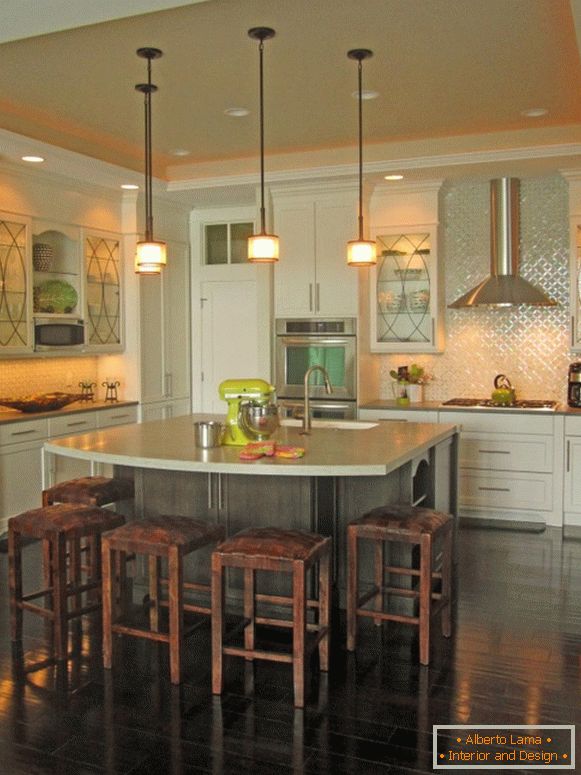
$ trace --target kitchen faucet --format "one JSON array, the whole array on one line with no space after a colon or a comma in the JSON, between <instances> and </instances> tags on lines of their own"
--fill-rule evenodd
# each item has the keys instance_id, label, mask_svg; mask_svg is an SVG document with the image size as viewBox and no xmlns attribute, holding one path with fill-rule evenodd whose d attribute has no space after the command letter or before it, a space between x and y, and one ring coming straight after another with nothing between
<instances>
[{"instance_id":1,"label":"kitchen faucet","mask_svg":"<svg viewBox=\"0 0 581 775\"><path fill-rule=\"evenodd\" d=\"M299 432L303 435L309 435L311 431L311 420L309 394L309 381L311 374L315 371L319 371L323 374L325 386L327 394L332 394L333 391L328 373L325 368L320 365L316 364L307 369L304 378L304 404L302 430Z\"/></svg>"}]
</instances>

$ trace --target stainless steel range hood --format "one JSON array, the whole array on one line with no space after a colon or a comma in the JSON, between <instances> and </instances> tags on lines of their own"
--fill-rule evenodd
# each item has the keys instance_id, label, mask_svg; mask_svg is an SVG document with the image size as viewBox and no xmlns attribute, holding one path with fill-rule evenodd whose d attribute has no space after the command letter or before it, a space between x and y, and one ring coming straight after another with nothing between
<instances>
[{"instance_id":1,"label":"stainless steel range hood","mask_svg":"<svg viewBox=\"0 0 581 775\"><path fill-rule=\"evenodd\" d=\"M520 214L519 202L520 180L513 178L503 178L491 180L491 255L490 276L474 288L448 306L454 309L481 306L505 307L518 305L553 306L558 304L533 285L519 276L519 236Z\"/></svg>"}]
</instances>

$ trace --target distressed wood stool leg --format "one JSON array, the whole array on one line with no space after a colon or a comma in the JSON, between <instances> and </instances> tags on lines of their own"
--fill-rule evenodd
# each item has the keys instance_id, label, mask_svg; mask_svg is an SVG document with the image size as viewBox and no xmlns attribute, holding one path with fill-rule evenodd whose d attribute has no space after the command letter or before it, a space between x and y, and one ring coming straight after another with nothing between
<instances>
[{"instance_id":1,"label":"distressed wood stool leg","mask_svg":"<svg viewBox=\"0 0 581 775\"><path fill-rule=\"evenodd\" d=\"M172 684L179 684L181 680L182 667L181 660L183 649L184 633L183 600L183 562L181 552L177 546L171 546L169 550L168 562L169 614L169 640L170 662L170 679Z\"/></svg>"},{"instance_id":2,"label":"distressed wood stool leg","mask_svg":"<svg viewBox=\"0 0 581 775\"><path fill-rule=\"evenodd\" d=\"M430 620L432 588L432 540L430 534L422 533L420 541L420 589L419 612L419 641L420 663L424 665L429 664L430 658Z\"/></svg>"},{"instance_id":3,"label":"distressed wood stool leg","mask_svg":"<svg viewBox=\"0 0 581 775\"><path fill-rule=\"evenodd\" d=\"M60 661L66 660L68 644L67 593L66 548L65 536L57 533L51 541L52 547L52 572L54 593L53 598L54 626L54 646L56 659Z\"/></svg>"},{"instance_id":4,"label":"distressed wood stool leg","mask_svg":"<svg viewBox=\"0 0 581 775\"><path fill-rule=\"evenodd\" d=\"M10 606L10 616L11 638L12 642L21 642L22 638L23 612L19 604L22 600L23 589L22 588L22 553L21 538L19 533L9 526L8 541L9 563L9 584Z\"/></svg>"},{"instance_id":5,"label":"distressed wood stool leg","mask_svg":"<svg viewBox=\"0 0 581 775\"><path fill-rule=\"evenodd\" d=\"M356 644L356 630L357 624L356 615L356 611L358 604L358 576L357 537L355 528L349 526L347 530L347 554L348 558L347 577L347 651L354 651Z\"/></svg>"},{"instance_id":6,"label":"distressed wood stool leg","mask_svg":"<svg viewBox=\"0 0 581 775\"><path fill-rule=\"evenodd\" d=\"M374 584L376 588L376 595L374 601L374 609L380 613L383 608L384 562L384 542L380 539L375 539L374 542ZM378 617L373 619L375 626L380 626L382 620Z\"/></svg>"},{"instance_id":7,"label":"distressed wood stool leg","mask_svg":"<svg viewBox=\"0 0 581 775\"><path fill-rule=\"evenodd\" d=\"M102 581L103 585L102 600L103 632L103 664L105 669L111 669L112 665L112 621L116 595L113 573L113 559L108 539L104 538L102 542Z\"/></svg>"},{"instance_id":8,"label":"distressed wood stool leg","mask_svg":"<svg viewBox=\"0 0 581 775\"><path fill-rule=\"evenodd\" d=\"M442 610L441 619L442 634L446 637L450 637L452 628L452 578L453 556L452 548L453 542L453 533L452 529L448 529L445 534L444 541L442 563L442 596L446 598L447 602Z\"/></svg>"},{"instance_id":9,"label":"distressed wood stool leg","mask_svg":"<svg viewBox=\"0 0 581 775\"><path fill-rule=\"evenodd\" d=\"M322 638L318 645L320 670L324 672L328 672L329 666L330 626L331 602L330 588L331 584L330 567L330 552L328 552L319 560L319 628L327 628L327 632Z\"/></svg>"},{"instance_id":10,"label":"distressed wood stool leg","mask_svg":"<svg viewBox=\"0 0 581 775\"><path fill-rule=\"evenodd\" d=\"M304 562L296 560L293 563L293 668L294 702L296 707L304 707L305 679L305 642L306 620L306 591Z\"/></svg>"},{"instance_id":11,"label":"distressed wood stool leg","mask_svg":"<svg viewBox=\"0 0 581 775\"><path fill-rule=\"evenodd\" d=\"M161 560L158 556L150 555L148 559L149 573L149 588L150 606L149 617L151 630L155 632L159 632L159 623L160 601L161 587L160 580Z\"/></svg>"},{"instance_id":12,"label":"distressed wood stool leg","mask_svg":"<svg viewBox=\"0 0 581 775\"><path fill-rule=\"evenodd\" d=\"M250 620L244 630L244 646L246 651L253 651L255 647L255 572L251 567L244 569L244 617ZM245 660L253 660L253 656L247 655Z\"/></svg>"},{"instance_id":13,"label":"distressed wood stool leg","mask_svg":"<svg viewBox=\"0 0 581 775\"><path fill-rule=\"evenodd\" d=\"M221 558L218 553L212 553L211 591L212 627L212 694L221 694L223 690L223 642L224 608L223 570Z\"/></svg>"}]
</instances>

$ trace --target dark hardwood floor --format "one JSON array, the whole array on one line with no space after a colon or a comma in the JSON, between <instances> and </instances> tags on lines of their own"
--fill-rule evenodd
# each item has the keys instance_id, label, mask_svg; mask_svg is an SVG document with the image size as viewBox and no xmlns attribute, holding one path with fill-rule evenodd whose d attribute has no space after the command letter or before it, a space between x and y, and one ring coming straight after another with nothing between
<instances>
[{"instance_id":1,"label":"dark hardwood floor","mask_svg":"<svg viewBox=\"0 0 581 775\"><path fill-rule=\"evenodd\" d=\"M88 775L92 773L189 775L195 773L279 773L355 773L362 774L432 772L431 732L433 723L515 724L532 723L574 724L581 721L581 541L562 540L560 530L534 534L464 528L459 532L456 622L453 636L448 642L436 635L430 668L417 666L417 632L400 624L377 629L367 624L356 657L346 654L343 624L335 620L332 665L327 677L311 672L309 704L303 712L293 710L290 666L260 662L255 668L236 658L228 661L225 692L221 700L213 699L210 690L209 628L200 629L188 642L185 681L181 687L170 687L166 649L141 640L124 639L118 649L113 673L102 671L97 625L76 634L81 654L70 660L65 671L38 664L48 657L42 622L25 615L25 671L20 660L13 660L8 628L7 584L1 585L0 618L0 775ZM7 576L7 556L0 554L0 573Z\"/></svg>"}]
</instances>

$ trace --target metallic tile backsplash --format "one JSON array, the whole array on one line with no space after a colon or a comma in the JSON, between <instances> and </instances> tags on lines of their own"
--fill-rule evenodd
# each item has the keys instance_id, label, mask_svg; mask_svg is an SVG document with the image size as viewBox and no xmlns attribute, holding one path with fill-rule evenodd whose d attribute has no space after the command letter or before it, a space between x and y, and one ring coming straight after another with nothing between
<instances>
[{"instance_id":1,"label":"metallic tile backsplash","mask_svg":"<svg viewBox=\"0 0 581 775\"><path fill-rule=\"evenodd\" d=\"M50 392L54 391L73 392L81 392L77 384L81 381L97 382L97 357L69 358L48 358L36 359L4 360L0 361L0 398L15 397L27 395L38 392ZM98 397L104 397L104 388L99 388L97 392ZM0 405L0 412L4 409Z\"/></svg>"},{"instance_id":2,"label":"metallic tile backsplash","mask_svg":"<svg viewBox=\"0 0 581 775\"><path fill-rule=\"evenodd\" d=\"M421 364L435 379L426 386L425 400L444 400L451 397L488 396L492 389L494 376L499 373L508 375L521 398L547 398L566 401L568 363L579 358L570 352L568 185L559 175L521 179L521 275L538 286L559 302L559 306L543 308L521 307L494 310L484 309L446 310L446 340L444 353L438 355L404 354L380 356L381 398L392 398L389 370L413 362ZM444 264L446 306L481 281L489 273L490 218L489 181L470 181L444 185L440 194L440 212L441 246L439 257Z\"/></svg>"}]
</instances>

